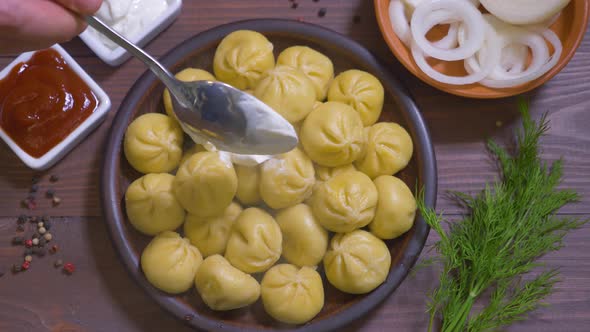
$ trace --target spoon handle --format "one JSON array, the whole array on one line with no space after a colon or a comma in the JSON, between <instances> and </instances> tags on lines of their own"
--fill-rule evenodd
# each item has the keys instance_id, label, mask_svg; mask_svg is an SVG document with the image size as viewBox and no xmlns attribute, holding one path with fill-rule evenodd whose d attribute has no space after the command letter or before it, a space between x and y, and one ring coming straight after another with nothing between
<instances>
[{"instance_id":1,"label":"spoon handle","mask_svg":"<svg viewBox=\"0 0 590 332\"><path fill-rule=\"evenodd\" d=\"M163 81L168 88L174 85L175 80L172 74L155 59L144 51L126 39L95 16L86 16L85 19L88 25L92 27L110 39L114 42L128 51L133 55L144 63L159 79Z\"/></svg>"}]
</instances>

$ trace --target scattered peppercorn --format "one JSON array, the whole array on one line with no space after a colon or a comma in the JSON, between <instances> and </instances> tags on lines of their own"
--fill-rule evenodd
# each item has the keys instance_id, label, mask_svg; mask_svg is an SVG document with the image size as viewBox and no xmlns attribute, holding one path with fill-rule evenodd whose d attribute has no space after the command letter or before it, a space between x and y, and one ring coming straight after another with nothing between
<instances>
[{"instance_id":1,"label":"scattered peppercorn","mask_svg":"<svg viewBox=\"0 0 590 332\"><path fill-rule=\"evenodd\" d=\"M32 244L32 245L37 246L39 243L39 239L37 238L35 238L31 240Z\"/></svg>"},{"instance_id":2,"label":"scattered peppercorn","mask_svg":"<svg viewBox=\"0 0 590 332\"><path fill-rule=\"evenodd\" d=\"M31 183L33 184L37 184L40 180L41 179L37 176L33 176L31 179Z\"/></svg>"},{"instance_id":3,"label":"scattered peppercorn","mask_svg":"<svg viewBox=\"0 0 590 332\"><path fill-rule=\"evenodd\" d=\"M26 239L24 243L25 245L25 246L29 248L33 246L33 240L29 239L27 239L27 241Z\"/></svg>"},{"instance_id":4,"label":"scattered peppercorn","mask_svg":"<svg viewBox=\"0 0 590 332\"><path fill-rule=\"evenodd\" d=\"M24 258L26 262L31 262L33 258L32 257L31 255L26 255L28 256L24 256L26 257Z\"/></svg>"},{"instance_id":5,"label":"scattered peppercorn","mask_svg":"<svg viewBox=\"0 0 590 332\"><path fill-rule=\"evenodd\" d=\"M38 221L38 217L37 216L33 216L30 218L30 222L32 223L36 223Z\"/></svg>"},{"instance_id":6,"label":"scattered peppercorn","mask_svg":"<svg viewBox=\"0 0 590 332\"><path fill-rule=\"evenodd\" d=\"M47 233L45 234L44 235L44 239L48 242L52 240L52 235L51 233Z\"/></svg>"},{"instance_id":7,"label":"scattered peppercorn","mask_svg":"<svg viewBox=\"0 0 590 332\"><path fill-rule=\"evenodd\" d=\"M74 273L75 269L75 266L71 263L65 263L63 267L63 269L66 273L70 274Z\"/></svg>"},{"instance_id":8,"label":"scattered peppercorn","mask_svg":"<svg viewBox=\"0 0 590 332\"><path fill-rule=\"evenodd\" d=\"M58 175L52 174L54 175L51 175L49 180L51 181L49 182L57 182L59 179Z\"/></svg>"},{"instance_id":9,"label":"scattered peppercorn","mask_svg":"<svg viewBox=\"0 0 590 332\"><path fill-rule=\"evenodd\" d=\"M49 252L52 254L54 254L58 252L59 248L57 245L53 245L50 249Z\"/></svg>"},{"instance_id":10,"label":"scattered peppercorn","mask_svg":"<svg viewBox=\"0 0 590 332\"><path fill-rule=\"evenodd\" d=\"M54 262L54 266L57 268L62 266L63 265L63 261L60 259L59 259Z\"/></svg>"},{"instance_id":11,"label":"scattered peppercorn","mask_svg":"<svg viewBox=\"0 0 590 332\"><path fill-rule=\"evenodd\" d=\"M22 270L28 270L30 266L30 262L26 261L21 265Z\"/></svg>"},{"instance_id":12,"label":"scattered peppercorn","mask_svg":"<svg viewBox=\"0 0 590 332\"><path fill-rule=\"evenodd\" d=\"M51 229L51 225L50 221L46 220L48 221L44 221L44 223L43 227L45 227L45 229L49 231Z\"/></svg>"},{"instance_id":13,"label":"scattered peppercorn","mask_svg":"<svg viewBox=\"0 0 590 332\"><path fill-rule=\"evenodd\" d=\"M35 233L32 235L32 239L37 239L41 236L37 233Z\"/></svg>"},{"instance_id":14,"label":"scattered peppercorn","mask_svg":"<svg viewBox=\"0 0 590 332\"><path fill-rule=\"evenodd\" d=\"M26 222L27 218L27 216L23 214L19 215L19 216L17 220L17 223L22 224L24 224Z\"/></svg>"},{"instance_id":15,"label":"scattered peppercorn","mask_svg":"<svg viewBox=\"0 0 590 332\"><path fill-rule=\"evenodd\" d=\"M15 236L17 237L14 237L12 241L13 245L22 245L24 242L24 238L20 236Z\"/></svg>"},{"instance_id":16,"label":"scattered peppercorn","mask_svg":"<svg viewBox=\"0 0 590 332\"><path fill-rule=\"evenodd\" d=\"M45 228L44 227L40 227L38 230L39 233L41 234L45 234L47 232Z\"/></svg>"},{"instance_id":17,"label":"scattered peppercorn","mask_svg":"<svg viewBox=\"0 0 590 332\"><path fill-rule=\"evenodd\" d=\"M294 9L298 8L298 3L294 2L291 4L291 8Z\"/></svg>"},{"instance_id":18,"label":"scattered peppercorn","mask_svg":"<svg viewBox=\"0 0 590 332\"><path fill-rule=\"evenodd\" d=\"M318 10L318 15L319 17L323 17L326 16L327 12L327 9L325 8L320 8L319 12Z\"/></svg>"},{"instance_id":19,"label":"scattered peppercorn","mask_svg":"<svg viewBox=\"0 0 590 332\"><path fill-rule=\"evenodd\" d=\"M359 15L355 15L353 18L353 23L357 24L361 22L361 16Z\"/></svg>"},{"instance_id":20,"label":"scattered peppercorn","mask_svg":"<svg viewBox=\"0 0 590 332\"><path fill-rule=\"evenodd\" d=\"M61 199L59 197L55 196L53 196L52 201L53 205L56 206L60 204L61 203Z\"/></svg>"},{"instance_id":21,"label":"scattered peppercorn","mask_svg":"<svg viewBox=\"0 0 590 332\"><path fill-rule=\"evenodd\" d=\"M37 184L33 184L30 188L30 192L32 193L36 193L39 189L39 185Z\"/></svg>"},{"instance_id":22,"label":"scattered peppercorn","mask_svg":"<svg viewBox=\"0 0 590 332\"><path fill-rule=\"evenodd\" d=\"M12 269L13 273L17 273L22 271L22 269L21 265L15 264L13 264Z\"/></svg>"},{"instance_id":23,"label":"scattered peppercorn","mask_svg":"<svg viewBox=\"0 0 590 332\"><path fill-rule=\"evenodd\" d=\"M25 256L32 255L34 253L33 248L25 248L24 253Z\"/></svg>"},{"instance_id":24,"label":"scattered peppercorn","mask_svg":"<svg viewBox=\"0 0 590 332\"><path fill-rule=\"evenodd\" d=\"M44 226L44 223L42 222L38 222L37 225L38 228L40 228Z\"/></svg>"},{"instance_id":25,"label":"scattered peppercorn","mask_svg":"<svg viewBox=\"0 0 590 332\"><path fill-rule=\"evenodd\" d=\"M48 189L46 192L46 197L49 198L53 198L55 194L55 190L53 189Z\"/></svg>"},{"instance_id":26,"label":"scattered peppercorn","mask_svg":"<svg viewBox=\"0 0 590 332\"><path fill-rule=\"evenodd\" d=\"M24 226L19 224L18 226L17 224L17 229L16 227L17 232L24 232L25 229Z\"/></svg>"},{"instance_id":27,"label":"scattered peppercorn","mask_svg":"<svg viewBox=\"0 0 590 332\"><path fill-rule=\"evenodd\" d=\"M40 237L42 238L39 238L39 242L38 246L40 247L44 247L46 245L47 241L44 237Z\"/></svg>"}]
</instances>

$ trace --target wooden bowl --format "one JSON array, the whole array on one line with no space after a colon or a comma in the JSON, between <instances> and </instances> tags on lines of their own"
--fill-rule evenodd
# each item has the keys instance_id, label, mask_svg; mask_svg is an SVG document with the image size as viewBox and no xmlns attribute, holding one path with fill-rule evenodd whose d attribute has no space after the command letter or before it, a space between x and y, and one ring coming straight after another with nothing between
<instances>
[{"instance_id":1,"label":"wooden bowl","mask_svg":"<svg viewBox=\"0 0 590 332\"><path fill-rule=\"evenodd\" d=\"M122 142L127 127L134 118L147 112L163 112L162 98L163 86L149 71L139 78L124 100L113 123L107 146L102 173L102 198L105 218L110 234L124 264L132 276L152 298L177 317L194 327L210 331L232 331L283 330L291 328L307 331L332 330L350 323L376 306L398 287L418 258L430 230L420 216L416 219L414 227L401 238L387 242L392 254L391 271L385 283L369 294L358 296L345 294L336 290L324 280L325 294L325 306L319 315L309 323L299 326L288 326L278 323L266 315L260 301L247 308L225 312L216 312L207 308L194 289L179 296L168 295L151 286L142 273L139 265L140 255L150 238L142 235L134 229L127 220L124 205L124 195L129 183L141 176L127 162L122 151ZM385 108L383 119L396 121L408 129L414 141L414 154L410 164L404 171L398 174L411 188L423 188L427 205L432 207L435 203L437 183L435 157L427 128L415 104L400 83L362 46L339 34L314 25L287 20L251 20L220 26L199 34L183 43L162 58L162 63L174 72L189 66L212 70L212 60L217 45L224 36L235 30L249 29L261 32L274 44L277 54L286 47L294 45L307 45L324 53L333 60L337 72L352 68L362 69L374 74L381 80L386 92Z\"/></svg>"},{"instance_id":2,"label":"wooden bowl","mask_svg":"<svg viewBox=\"0 0 590 332\"><path fill-rule=\"evenodd\" d=\"M571 0L570 4L563 10L560 16L551 28L561 39L563 46L563 52L559 61L548 73L533 81L516 87L504 89L492 89L479 84L475 84L460 86L441 83L424 74L416 64L410 51L397 36L393 30L388 12L390 0L374 0L376 15L379 27L385 40L395 57L414 75L426 83L438 89L455 95L473 98L486 99L509 97L527 92L540 86L558 74L570 61L580 44L585 34L588 22L590 0ZM453 62L437 61L431 63L436 70L448 75L462 76L466 74L462 62Z\"/></svg>"}]
</instances>

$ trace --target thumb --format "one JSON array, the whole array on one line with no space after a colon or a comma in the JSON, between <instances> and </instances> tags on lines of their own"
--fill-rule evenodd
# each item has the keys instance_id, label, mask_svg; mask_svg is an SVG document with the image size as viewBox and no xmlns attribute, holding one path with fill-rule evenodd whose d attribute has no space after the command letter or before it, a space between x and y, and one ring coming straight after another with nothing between
<instances>
[{"instance_id":1,"label":"thumb","mask_svg":"<svg viewBox=\"0 0 590 332\"><path fill-rule=\"evenodd\" d=\"M102 4L103 0L51 0L77 13L84 15L88 15L96 13Z\"/></svg>"}]
</instances>

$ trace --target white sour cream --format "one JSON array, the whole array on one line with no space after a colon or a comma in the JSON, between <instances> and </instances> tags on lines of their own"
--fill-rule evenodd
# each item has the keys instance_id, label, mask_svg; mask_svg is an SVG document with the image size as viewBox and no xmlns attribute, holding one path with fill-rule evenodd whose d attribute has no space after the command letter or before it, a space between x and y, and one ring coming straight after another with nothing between
<instances>
[{"instance_id":1,"label":"white sour cream","mask_svg":"<svg viewBox=\"0 0 590 332\"><path fill-rule=\"evenodd\" d=\"M167 0L104 0L96 15L100 19L127 39L132 39L144 30L158 18L167 9L169 5ZM94 29L89 28L99 39L105 46L111 49L115 49L119 46Z\"/></svg>"}]
</instances>

